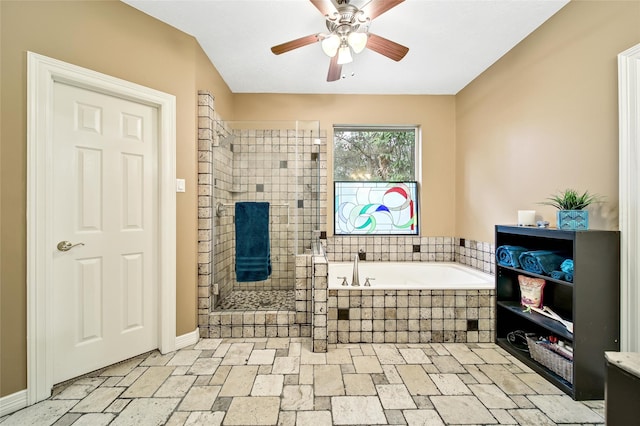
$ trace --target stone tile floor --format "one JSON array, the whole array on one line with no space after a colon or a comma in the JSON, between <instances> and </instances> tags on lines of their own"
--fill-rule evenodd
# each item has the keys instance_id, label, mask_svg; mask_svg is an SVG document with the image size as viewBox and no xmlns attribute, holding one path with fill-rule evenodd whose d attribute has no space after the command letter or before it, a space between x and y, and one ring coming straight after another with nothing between
<instances>
[{"instance_id":1,"label":"stone tile floor","mask_svg":"<svg viewBox=\"0 0 640 426\"><path fill-rule=\"evenodd\" d=\"M0 425L226 425L484 425L489 424L548 425L566 425L603 424L604 401L576 402L494 344L332 344L327 353L311 353L309 338L254 338L249 339L202 339L195 345L164 355L154 352L126 361L56 387L52 398L0 419Z\"/></svg>"}]
</instances>

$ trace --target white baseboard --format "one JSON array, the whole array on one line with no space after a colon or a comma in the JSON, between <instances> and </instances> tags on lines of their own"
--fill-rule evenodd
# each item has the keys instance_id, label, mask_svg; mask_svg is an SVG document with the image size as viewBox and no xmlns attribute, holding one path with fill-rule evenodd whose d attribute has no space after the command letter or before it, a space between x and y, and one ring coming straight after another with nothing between
<instances>
[{"instance_id":1,"label":"white baseboard","mask_svg":"<svg viewBox=\"0 0 640 426\"><path fill-rule=\"evenodd\" d=\"M195 330L189 333L176 337L176 341L175 345L177 351L178 350L197 343L200 337L199 332L198 326Z\"/></svg>"},{"instance_id":2,"label":"white baseboard","mask_svg":"<svg viewBox=\"0 0 640 426\"><path fill-rule=\"evenodd\" d=\"M0 398L0 417L2 417L12 413L26 407L27 406L28 394L26 389Z\"/></svg>"}]
</instances>

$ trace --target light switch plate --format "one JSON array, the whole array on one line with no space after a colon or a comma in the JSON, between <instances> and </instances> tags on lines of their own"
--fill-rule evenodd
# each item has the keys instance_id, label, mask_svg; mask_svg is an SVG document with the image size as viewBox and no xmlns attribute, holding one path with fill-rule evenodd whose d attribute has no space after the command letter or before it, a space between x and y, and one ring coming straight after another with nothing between
<instances>
[{"instance_id":1,"label":"light switch plate","mask_svg":"<svg viewBox=\"0 0 640 426\"><path fill-rule=\"evenodd\" d=\"M186 190L186 186L185 179L176 179L176 192L185 192Z\"/></svg>"}]
</instances>

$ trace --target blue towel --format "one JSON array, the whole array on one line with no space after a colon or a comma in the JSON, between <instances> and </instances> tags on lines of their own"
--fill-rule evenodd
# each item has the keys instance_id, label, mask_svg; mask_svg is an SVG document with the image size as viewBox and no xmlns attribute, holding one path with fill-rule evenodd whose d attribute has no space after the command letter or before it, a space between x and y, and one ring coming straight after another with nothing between
<instances>
[{"instance_id":1,"label":"blue towel","mask_svg":"<svg viewBox=\"0 0 640 426\"><path fill-rule=\"evenodd\" d=\"M558 270L561 264L566 258L556 253L558 252L543 250L537 250L535 251L528 251L521 254L519 258L519 261L523 269L527 271L543 275L549 275L554 271Z\"/></svg>"},{"instance_id":2,"label":"blue towel","mask_svg":"<svg viewBox=\"0 0 640 426\"><path fill-rule=\"evenodd\" d=\"M496 258L498 263L503 266L508 266L518 268L520 267L519 258L520 254L528 250L527 249L519 246L504 245L497 248L496 253Z\"/></svg>"},{"instance_id":3,"label":"blue towel","mask_svg":"<svg viewBox=\"0 0 640 426\"><path fill-rule=\"evenodd\" d=\"M565 276L565 280L569 282L573 282L573 278L574 276L573 272L569 273L566 273Z\"/></svg>"},{"instance_id":4,"label":"blue towel","mask_svg":"<svg viewBox=\"0 0 640 426\"><path fill-rule=\"evenodd\" d=\"M565 259L562 263L560 267L560 268L563 272L573 274L574 268L574 263L572 259Z\"/></svg>"},{"instance_id":5,"label":"blue towel","mask_svg":"<svg viewBox=\"0 0 640 426\"><path fill-rule=\"evenodd\" d=\"M269 202L236 202L235 207L236 254L236 278L238 282L262 281L267 279L272 271L270 255L269 226Z\"/></svg>"},{"instance_id":6,"label":"blue towel","mask_svg":"<svg viewBox=\"0 0 640 426\"><path fill-rule=\"evenodd\" d=\"M550 275L552 278L560 280L564 280L566 275L565 272L561 271L552 271Z\"/></svg>"}]
</instances>

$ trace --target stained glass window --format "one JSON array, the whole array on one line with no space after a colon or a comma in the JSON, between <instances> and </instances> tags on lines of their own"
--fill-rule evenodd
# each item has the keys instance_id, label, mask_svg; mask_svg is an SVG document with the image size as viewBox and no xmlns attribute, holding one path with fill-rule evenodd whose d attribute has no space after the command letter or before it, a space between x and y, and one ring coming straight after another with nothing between
<instances>
[{"instance_id":1,"label":"stained glass window","mask_svg":"<svg viewBox=\"0 0 640 426\"><path fill-rule=\"evenodd\" d=\"M365 234L382 235L419 235L418 226L418 191L416 182L339 181L335 183L335 190L334 235L352 235Z\"/></svg>"}]
</instances>

